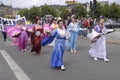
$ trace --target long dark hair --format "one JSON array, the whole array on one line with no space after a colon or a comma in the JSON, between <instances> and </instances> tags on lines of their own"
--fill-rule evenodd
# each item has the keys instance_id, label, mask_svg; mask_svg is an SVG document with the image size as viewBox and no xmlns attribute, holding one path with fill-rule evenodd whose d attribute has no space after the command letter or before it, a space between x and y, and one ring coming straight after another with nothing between
<instances>
[{"instance_id":1,"label":"long dark hair","mask_svg":"<svg viewBox=\"0 0 120 80\"><path fill-rule=\"evenodd\" d=\"M63 20L58 20L57 23L58 24L61 22L63 22Z\"/></svg>"}]
</instances>

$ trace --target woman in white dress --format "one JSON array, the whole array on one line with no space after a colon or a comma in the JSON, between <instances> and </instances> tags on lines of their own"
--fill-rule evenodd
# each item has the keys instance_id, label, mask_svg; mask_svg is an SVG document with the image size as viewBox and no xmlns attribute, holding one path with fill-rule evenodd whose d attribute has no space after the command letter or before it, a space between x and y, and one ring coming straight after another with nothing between
<instances>
[{"instance_id":1,"label":"woman in white dress","mask_svg":"<svg viewBox=\"0 0 120 80\"><path fill-rule=\"evenodd\" d=\"M100 37L94 42L92 43L91 48L89 51L89 52L92 58L93 56L94 60L98 60L98 58L100 58L104 60L105 62L109 62L111 60L107 59L106 48L106 42L105 35L107 32L106 27L102 24L104 23L104 19L103 16L100 16L99 22L94 28L96 32L100 33Z\"/></svg>"}]
</instances>

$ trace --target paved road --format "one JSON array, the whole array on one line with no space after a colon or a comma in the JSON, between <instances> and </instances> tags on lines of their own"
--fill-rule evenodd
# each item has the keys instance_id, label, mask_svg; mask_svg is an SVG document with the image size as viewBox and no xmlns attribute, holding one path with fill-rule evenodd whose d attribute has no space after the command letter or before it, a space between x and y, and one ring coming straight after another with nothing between
<instances>
[{"instance_id":1,"label":"paved road","mask_svg":"<svg viewBox=\"0 0 120 80\"><path fill-rule=\"evenodd\" d=\"M119 28L114 30L116 31L111 33L110 33L106 35L107 41L108 42L115 43L116 44L120 44L120 29Z\"/></svg>"},{"instance_id":2,"label":"paved road","mask_svg":"<svg viewBox=\"0 0 120 80\"><path fill-rule=\"evenodd\" d=\"M43 47L42 52L43 54L40 56L33 56L30 52L30 47L26 48L29 49L25 52L22 52L18 50L15 46L12 45L11 41L4 42L2 39L1 34L0 35L0 50L5 50L12 58L16 63L30 79L31 80L119 80L120 78L120 50L120 46L116 44L107 43L107 50L108 56L111 61L108 63L105 62L101 60L95 61L89 56L88 51L90 47L90 43L88 40L79 38L78 42L77 53L74 54L69 52L67 48L64 55L64 63L67 68L67 70L63 72L63 71L52 69L50 68L49 63L51 55L52 49L54 48L50 47ZM0 80L26 80L24 79L18 79L12 69L11 69L1 53L0 54ZM18 71L15 72L19 72L19 69ZM11 63L11 60L10 61Z\"/></svg>"}]
</instances>

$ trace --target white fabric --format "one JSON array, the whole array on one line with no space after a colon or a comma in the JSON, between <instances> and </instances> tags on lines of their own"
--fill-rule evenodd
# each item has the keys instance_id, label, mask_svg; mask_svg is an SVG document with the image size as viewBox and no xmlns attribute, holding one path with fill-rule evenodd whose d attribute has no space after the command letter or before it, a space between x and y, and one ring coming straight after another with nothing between
<instances>
[{"instance_id":1,"label":"white fabric","mask_svg":"<svg viewBox=\"0 0 120 80\"><path fill-rule=\"evenodd\" d=\"M79 31L79 27L78 23L75 23L75 24L71 22L68 28L71 30L76 31L74 32L78 32Z\"/></svg>"},{"instance_id":2,"label":"white fabric","mask_svg":"<svg viewBox=\"0 0 120 80\"><path fill-rule=\"evenodd\" d=\"M36 36L40 36L41 35L40 31L36 31L35 35L36 33Z\"/></svg>"},{"instance_id":3,"label":"white fabric","mask_svg":"<svg viewBox=\"0 0 120 80\"><path fill-rule=\"evenodd\" d=\"M1 23L1 28L4 33L5 29L4 27L6 27L2 24Z\"/></svg>"},{"instance_id":4,"label":"white fabric","mask_svg":"<svg viewBox=\"0 0 120 80\"><path fill-rule=\"evenodd\" d=\"M58 32L60 33L61 37L65 37L65 30L59 29L58 27Z\"/></svg>"},{"instance_id":5,"label":"white fabric","mask_svg":"<svg viewBox=\"0 0 120 80\"><path fill-rule=\"evenodd\" d=\"M23 31L24 30L28 29L26 27L22 27Z\"/></svg>"},{"instance_id":6,"label":"white fabric","mask_svg":"<svg viewBox=\"0 0 120 80\"><path fill-rule=\"evenodd\" d=\"M92 40L99 35L101 34L97 32L93 29L92 32L87 35L87 38L90 40Z\"/></svg>"},{"instance_id":7,"label":"white fabric","mask_svg":"<svg viewBox=\"0 0 120 80\"><path fill-rule=\"evenodd\" d=\"M89 52L92 57L100 58L104 58L102 59L106 58L106 40L104 35L102 35L98 40L91 45L91 50L90 48Z\"/></svg>"}]
</instances>

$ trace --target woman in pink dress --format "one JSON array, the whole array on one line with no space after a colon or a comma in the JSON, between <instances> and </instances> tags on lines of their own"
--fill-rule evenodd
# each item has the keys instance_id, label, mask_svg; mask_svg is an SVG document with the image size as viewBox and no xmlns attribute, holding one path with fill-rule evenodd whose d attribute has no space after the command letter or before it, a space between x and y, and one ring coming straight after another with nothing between
<instances>
[{"instance_id":1,"label":"woman in pink dress","mask_svg":"<svg viewBox=\"0 0 120 80\"><path fill-rule=\"evenodd\" d=\"M43 37L44 38L49 36L49 32L51 32L51 30L49 20L46 20L44 25L43 26L44 31L45 33Z\"/></svg>"},{"instance_id":2,"label":"woman in pink dress","mask_svg":"<svg viewBox=\"0 0 120 80\"><path fill-rule=\"evenodd\" d=\"M28 38L27 27L25 26L25 22L22 22L21 28L21 32L19 36L18 43L18 48L22 51L26 51L27 49L26 50Z\"/></svg>"}]
</instances>

